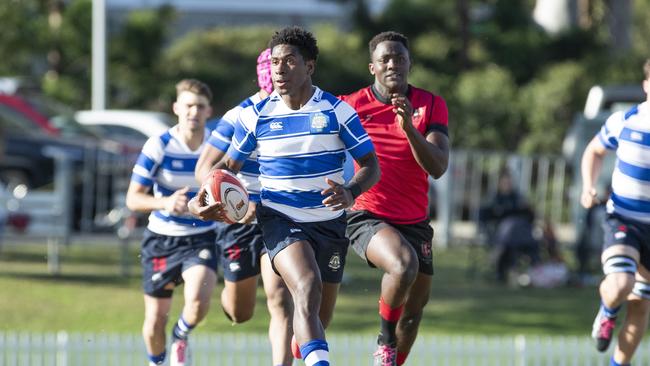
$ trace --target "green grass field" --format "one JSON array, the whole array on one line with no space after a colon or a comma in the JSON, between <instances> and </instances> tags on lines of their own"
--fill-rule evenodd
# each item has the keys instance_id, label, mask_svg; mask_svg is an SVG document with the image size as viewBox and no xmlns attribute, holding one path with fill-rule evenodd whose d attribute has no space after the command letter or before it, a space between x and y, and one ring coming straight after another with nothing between
<instances>
[{"instance_id":1,"label":"green grass field","mask_svg":"<svg viewBox=\"0 0 650 366\"><path fill-rule=\"evenodd\" d=\"M121 332L140 332L143 310L138 253L138 244L134 241L128 254L130 276L121 276L119 245L109 245L76 243L61 250L61 274L54 276L49 274L47 268L47 252L45 244L4 244L0 251L0 330L26 331ZM469 252L466 247L435 251L435 274L432 295L421 326L421 332L435 334L489 334L508 335L513 334L588 335L597 306L597 292L596 287L548 289L513 289L488 282L484 267L476 276L468 276L469 255L476 255L478 251ZM380 272L365 266L351 250L344 281L329 332L352 333L376 333L378 326L377 304ZM198 332L266 332L268 317L261 288L258 292L256 315L250 322L235 326L230 325L220 310L218 293L220 286L213 296L213 307L208 317L199 327ZM177 317L181 302L176 300L171 319Z\"/></svg>"}]
</instances>

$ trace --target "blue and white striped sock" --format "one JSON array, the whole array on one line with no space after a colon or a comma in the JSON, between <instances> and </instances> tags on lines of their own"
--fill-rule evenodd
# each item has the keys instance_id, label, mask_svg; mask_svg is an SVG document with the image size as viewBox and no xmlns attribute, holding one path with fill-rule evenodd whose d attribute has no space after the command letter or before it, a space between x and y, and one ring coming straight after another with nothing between
<instances>
[{"instance_id":1,"label":"blue and white striped sock","mask_svg":"<svg viewBox=\"0 0 650 366\"><path fill-rule=\"evenodd\" d=\"M631 366L631 364L627 363L629 364L621 364L617 363L614 359L614 356L612 356L610 360L610 366Z\"/></svg>"},{"instance_id":2,"label":"blue and white striped sock","mask_svg":"<svg viewBox=\"0 0 650 366\"><path fill-rule=\"evenodd\" d=\"M190 325L183 319L182 314L181 316L176 324L173 329L173 335L174 339L185 340L187 340L187 338L190 332L194 327L195 326Z\"/></svg>"},{"instance_id":3,"label":"blue and white striped sock","mask_svg":"<svg viewBox=\"0 0 650 366\"><path fill-rule=\"evenodd\" d=\"M605 316L609 318L616 318L621 308L620 304L618 307L614 308L609 308L606 306L601 302L601 307Z\"/></svg>"},{"instance_id":4,"label":"blue and white striped sock","mask_svg":"<svg viewBox=\"0 0 650 366\"><path fill-rule=\"evenodd\" d=\"M327 342L325 340L315 339L300 346L300 351L306 366L329 366L329 351Z\"/></svg>"},{"instance_id":5,"label":"blue and white striped sock","mask_svg":"<svg viewBox=\"0 0 650 366\"><path fill-rule=\"evenodd\" d=\"M148 355L148 360L149 358L150 362L156 365L162 365L164 362L166 355L166 350L164 350L161 354L157 355Z\"/></svg>"}]
</instances>

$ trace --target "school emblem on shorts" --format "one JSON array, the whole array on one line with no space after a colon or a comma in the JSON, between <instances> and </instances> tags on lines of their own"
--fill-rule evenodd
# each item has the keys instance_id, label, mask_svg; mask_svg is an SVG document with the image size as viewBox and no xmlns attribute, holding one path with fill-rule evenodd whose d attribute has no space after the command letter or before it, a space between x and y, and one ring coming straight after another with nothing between
<instances>
[{"instance_id":1,"label":"school emblem on shorts","mask_svg":"<svg viewBox=\"0 0 650 366\"><path fill-rule=\"evenodd\" d=\"M162 273L158 272L159 273L154 273L151 278L151 281L153 282L160 281L158 280L162 279Z\"/></svg>"},{"instance_id":2,"label":"school emblem on shorts","mask_svg":"<svg viewBox=\"0 0 650 366\"><path fill-rule=\"evenodd\" d=\"M311 116L310 127L310 132L313 133L321 133L325 131L329 125L329 117L326 115L322 113L318 113Z\"/></svg>"},{"instance_id":3,"label":"school emblem on shorts","mask_svg":"<svg viewBox=\"0 0 650 366\"><path fill-rule=\"evenodd\" d=\"M335 253L330 259L328 265L328 266L331 270L336 271L339 269L340 269L341 265L340 257L339 253Z\"/></svg>"},{"instance_id":4,"label":"school emblem on shorts","mask_svg":"<svg viewBox=\"0 0 650 366\"><path fill-rule=\"evenodd\" d=\"M211 254L209 249L203 249L199 252L198 257L204 260L207 260L211 258Z\"/></svg>"},{"instance_id":5,"label":"school emblem on shorts","mask_svg":"<svg viewBox=\"0 0 650 366\"><path fill-rule=\"evenodd\" d=\"M241 268L240 264L237 262L232 262L229 264L229 268L231 272L238 272Z\"/></svg>"},{"instance_id":6,"label":"school emblem on shorts","mask_svg":"<svg viewBox=\"0 0 650 366\"><path fill-rule=\"evenodd\" d=\"M432 255L432 247L431 242L423 242L421 245L421 253L424 258L430 258Z\"/></svg>"}]
</instances>

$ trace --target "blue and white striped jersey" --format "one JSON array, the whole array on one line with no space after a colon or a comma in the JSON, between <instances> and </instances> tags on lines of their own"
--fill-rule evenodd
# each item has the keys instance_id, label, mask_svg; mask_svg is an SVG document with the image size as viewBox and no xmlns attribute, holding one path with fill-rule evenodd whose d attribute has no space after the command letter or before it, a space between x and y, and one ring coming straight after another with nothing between
<instances>
[{"instance_id":1,"label":"blue and white striped jersey","mask_svg":"<svg viewBox=\"0 0 650 366\"><path fill-rule=\"evenodd\" d=\"M227 152L230 147L235 128L239 115L244 108L259 103L261 99L258 93L257 93L243 101L237 106L226 112L218 122L209 139L208 143L220 151ZM255 202L260 202L259 165L256 152L253 152L245 161L241 170L237 175L244 185L249 194L249 199Z\"/></svg>"},{"instance_id":2,"label":"blue and white striped jersey","mask_svg":"<svg viewBox=\"0 0 650 366\"><path fill-rule=\"evenodd\" d=\"M209 135L209 130L205 129L205 139L202 145L196 150L191 150L183 141L177 131L175 126L161 135L149 138L143 147L134 168L131 180L144 186L153 187L153 195L157 197L170 196L177 190L186 186L190 188L187 194L188 199L194 197L199 189L199 185L194 176L194 170L202 149L206 142ZM197 234L209 231L216 227L216 223L199 220L188 214L180 216L172 215L164 210L156 210L150 214L147 228L156 234L171 236L184 236Z\"/></svg>"},{"instance_id":3,"label":"blue and white striped jersey","mask_svg":"<svg viewBox=\"0 0 650 366\"><path fill-rule=\"evenodd\" d=\"M608 212L613 212L634 220L650 223L650 106L647 101L625 112L617 112L611 115L601 129L598 135L600 142L608 149L616 150L617 161L612 176L612 193L607 204Z\"/></svg>"},{"instance_id":4,"label":"blue and white striped jersey","mask_svg":"<svg viewBox=\"0 0 650 366\"><path fill-rule=\"evenodd\" d=\"M372 143L362 126L354 109L331 94L314 87L314 92L310 100L299 110L290 110L276 92L257 104L244 109L236 126L233 141L227 154L237 161L244 161L252 152L257 151L260 168L261 198L262 204L283 213L298 222L312 222L329 220L341 215L344 211L333 211L323 205L321 191L329 187L324 178L328 178L343 184L343 165L346 150L356 159L374 151Z\"/></svg>"}]
</instances>

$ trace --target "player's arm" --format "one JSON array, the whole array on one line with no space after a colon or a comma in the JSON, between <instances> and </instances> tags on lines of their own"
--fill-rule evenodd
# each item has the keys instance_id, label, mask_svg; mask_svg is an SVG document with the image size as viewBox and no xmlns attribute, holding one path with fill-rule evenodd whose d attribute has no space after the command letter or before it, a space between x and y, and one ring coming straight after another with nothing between
<instances>
[{"instance_id":1,"label":"player's arm","mask_svg":"<svg viewBox=\"0 0 650 366\"><path fill-rule=\"evenodd\" d=\"M164 197L155 197L149 193L150 187L139 183L135 181L131 181L126 196L126 204L129 209L135 212L150 212L156 210L164 210L172 214L178 215L187 212L187 204L188 200L186 194L190 188L184 187L174 192L172 195Z\"/></svg>"},{"instance_id":2,"label":"player's arm","mask_svg":"<svg viewBox=\"0 0 650 366\"><path fill-rule=\"evenodd\" d=\"M204 179L217 163L222 159L225 154L226 153L211 145L207 144L202 151L195 168L195 177L198 182L203 182Z\"/></svg>"},{"instance_id":3,"label":"player's arm","mask_svg":"<svg viewBox=\"0 0 650 366\"><path fill-rule=\"evenodd\" d=\"M381 173L376 153L373 151L359 158L355 159L360 168L350 180L350 182L346 185L346 189L350 192L355 199L362 193L368 190L380 180ZM359 187L357 191L356 185Z\"/></svg>"},{"instance_id":4,"label":"player's arm","mask_svg":"<svg viewBox=\"0 0 650 366\"><path fill-rule=\"evenodd\" d=\"M197 181L202 182L216 163L220 161L228 150L231 144L237 119L240 110L236 107L228 111L217 123L202 151L195 168L195 177Z\"/></svg>"},{"instance_id":5,"label":"player's arm","mask_svg":"<svg viewBox=\"0 0 650 366\"><path fill-rule=\"evenodd\" d=\"M362 157L355 159L360 168L350 180L349 184L343 185L338 183L326 177L329 187L321 192L322 195L329 195L322 202L326 207L330 207L333 210L341 210L352 206L356 198L362 193L368 190L380 180L380 170L378 160L375 152L371 151Z\"/></svg>"},{"instance_id":6,"label":"player's arm","mask_svg":"<svg viewBox=\"0 0 650 366\"><path fill-rule=\"evenodd\" d=\"M436 179L441 177L448 168L450 145L448 137L445 133L435 130L430 131L425 137L414 126L412 120L413 109L411 103L405 96L395 94L391 100L394 107L394 111L398 116L398 121L406 136L415 159L420 166L430 175Z\"/></svg>"},{"instance_id":7,"label":"player's arm","mask_svg":"<svg viewBox=\"0 0 650 366\"><path fill-rule=\"evenodd\" d=\"M136 212L148 212L156 210L165 210L172 214L181 214L187 211L187 197L188 187L184 187L174 192L170 196L162 197L156 197L149 193L154 183L154 176L163 159L164 154L160 139L157 137L152 137L146 142L134 166L129 186L126 197L126 204L129 209Z\"/></svg>"},{"instance_id":8,"label":"player's arm","mask_svg":"<svg viewBox=\"0 0 650 366\"><path fill-rule=\"evenodd\" d=\"M225 217L225 213L223 212L224 204L220 202L216 202L208 205L207 192L205 188L202 184L201 187L197 193L187 204L187 208L190 214L204 221L224 221ZM235 173L239 171L243 165L243 161L238 161L231 158L226 154L224 159L222 159L213 166L208 168L208 171L214 169L225 169Z\"/></svg>"},{"instance_id":9,"label":"player's arm","mask_svg":"<svg viewBox=\"0 0 650 366\"><path fill-rule=\"evenodd\" d=\"M602 168L602 164L607 151L606 147L601 142L598 136L595 136L587 146L583 154L581 162L582 190L580 201L583 207L587 208L587 209L598 203L598 198L596 189L596 185L598 177Z\"/></svg>"}]
</instances>

